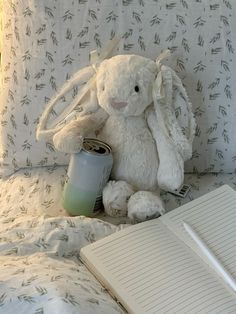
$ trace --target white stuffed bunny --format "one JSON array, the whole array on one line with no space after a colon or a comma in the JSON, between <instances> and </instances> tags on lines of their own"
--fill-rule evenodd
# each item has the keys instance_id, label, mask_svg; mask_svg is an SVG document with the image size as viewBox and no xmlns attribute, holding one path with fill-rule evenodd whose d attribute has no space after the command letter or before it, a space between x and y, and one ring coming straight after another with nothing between
<instances>
[{"instance_id":1,"label":"white stuffed bunny","mask_svg":"<svg viewBox=\"0 0 236 314\"><path fill-rule=\"evenodd\" d=\"M51 102L55 103L73 84L87 80L91 77L90 82L83 86L84 90L74 102L73 107L86 101L89 109L86 114L78 117L64 126L60 124L54 131L53 143L59 151L70 153L76 153L81 150L84 138L91 136L91 132L95 132L97 138L109 144L112 148L114 163L110 180L103 190L103 202L106 213L112 216L123 216L128 215L132 219L140 221L155 217L165 212L159 194L159 188L172 191L180 187L183 182L184 172L184 161L191 157L195 125L190 103L180 80L173 70L168 67L141 56L135 55L118 55L99 63L94 74L93 67L87 67L74 76L70 82ZM39 125L38 138L40 137L40 132L45 125L45 115Z\"/></svg>"}]
</instances>

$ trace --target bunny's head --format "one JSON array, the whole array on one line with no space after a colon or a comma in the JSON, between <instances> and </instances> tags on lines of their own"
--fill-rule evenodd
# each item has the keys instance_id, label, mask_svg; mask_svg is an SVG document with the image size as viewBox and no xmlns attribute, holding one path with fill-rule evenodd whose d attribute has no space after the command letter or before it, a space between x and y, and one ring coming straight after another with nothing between
<instances>
[{"instance_id":1,"label":"bunny's head","mask_svg":"<svg viewBox=\"0 0 236 314\"><path fill-rule=\"evenodd\" d=\"M141 115L152 102L152 93L153 83L157 74L157 67L155 62L142 56L132 55L119 55L106 60L101 63L97 72L96 83L98 104L110 115L136 116Z\"/></svg>"}]
</instances>

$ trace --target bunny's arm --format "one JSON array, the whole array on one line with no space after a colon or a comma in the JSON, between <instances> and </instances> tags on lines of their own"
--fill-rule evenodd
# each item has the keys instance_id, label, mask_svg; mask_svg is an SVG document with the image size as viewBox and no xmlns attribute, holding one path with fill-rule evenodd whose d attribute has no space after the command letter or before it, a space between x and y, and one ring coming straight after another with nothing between
<instances>
[{"instance_id":1,"label":"bunny's arm","mask_svg":"<svg viewBox=\"0 0 236 314\"><path fill-rule=\"evenodd\" d=\"M163 190L172 191L179 188L183 182L184 176L184 161L181 155L178 151L176 146L173 143L169 135L164 133L161 124L160 126L161 121L157 122L156 115L153 109L150 108L146 113L147 122L156 143L159 160L159 165L157 175L157 179L159 187L163 189Z\"/></svg>"},{"instance_id":2,"label":"bunny's arm","mask_svg":"<svg viewBox=\"0 0 236 314\"><path fill-rule=\"evenodd\" d=\"M108 117L108 114L100 107L96 112L80 117L73 121L72 121L57 133L53 136L53 141L55 148L62 152L71 153L76 153L81 150L84 138L90 134L91 132L95 132L99 130L104 124Z\"/></svg>"}]
</instances>

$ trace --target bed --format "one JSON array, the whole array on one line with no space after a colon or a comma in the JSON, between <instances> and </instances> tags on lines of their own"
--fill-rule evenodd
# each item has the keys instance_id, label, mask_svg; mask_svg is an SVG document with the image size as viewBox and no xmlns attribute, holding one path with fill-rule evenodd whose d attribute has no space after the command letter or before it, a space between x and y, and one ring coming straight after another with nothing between
<instances>
[{"instance_id":1,"label":"bed","mask_svg":"<svg viewBox=\"0 0 236 314\"><path fill-rule=\"evenodd\" d=\"M104 44L117 34L121 34L122 39L116 53L136 53L155 59L160 52L169 47L173 55L168 62L176 71L183 81L192 101L197 123L197 129L193 157L186 165L185 181L192 187L187 197L183 199L162 191L162 198L167 210L171 210L223 184L236 188L235 170L236 154L235 138L236 126L234 122L236 114L234 85L236 74L232 69L236 66L234 29L236 29L236 7L233 1L205 1L124 0L120 1L98 0L50 0L1 0L0 4L1 16L1 30L0 139L0 268L0 313L87 313L124 313L119 305L80 262L79 252L81 247L128 226L130 222L125 219L111 219L101 212L96 218L70 217L62 206L62 193L70 156L57 152L51 142L36 142L35 129L47 102L72 74L89 63L89 51L102 48ZM70 102L77 93L76 88L62 102Z\"/></svg>"}]
</instances>

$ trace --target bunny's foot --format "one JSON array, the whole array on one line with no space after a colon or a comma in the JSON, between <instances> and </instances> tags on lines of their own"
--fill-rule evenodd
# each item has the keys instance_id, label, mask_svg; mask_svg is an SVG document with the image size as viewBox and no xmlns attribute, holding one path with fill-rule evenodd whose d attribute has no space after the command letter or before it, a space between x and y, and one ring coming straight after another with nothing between
<instances>
[{"instance_id":1,"label":"bunny's foot","mask_svg":"<svg viewBox=\"0 0 236 314\"><path fill-rule=\"evenodd\" d=\"M120 217L127 216L127 203L131 195L135 193L131 185L124 181L109 181L103 190L103 201L105 212L110 216L116 217Z\"/></svg>"},{"instance_id":2,"label":"bunny's foot","mask_svg":"<svg viewBox=\"0 0 236 314\"><path fill-rule=\"evenodd\" d=\"M163 207L162 202L159 196L151 192L147 191L139 191L137 192L131 196L128 202L128 217L132 220L136 222L139 222L158 217L159 216L165 213L165 209Z\"/></svg>"}]
</instances>

